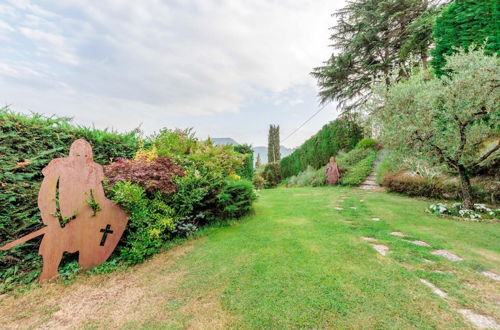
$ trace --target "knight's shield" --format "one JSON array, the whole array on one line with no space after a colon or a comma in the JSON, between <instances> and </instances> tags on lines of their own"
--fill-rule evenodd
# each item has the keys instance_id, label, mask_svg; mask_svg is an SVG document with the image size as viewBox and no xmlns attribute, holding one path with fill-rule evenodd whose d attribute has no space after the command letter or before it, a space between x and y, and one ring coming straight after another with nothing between
<instances>
[{"instance_id":1,"label":"knight's shield","mask_svg":"<svg viewBox=\"0 0 500 330\"><path fill-rule=\"evenodd\" d=\"M79 219L74 224L80 223L79 233L79 241L77 244L79 252L79 264L84 269L92 268L106 261L114 250L118 243L126 227L128 220L128 215L117 205L111 201L106 199L101 207L103 209L94 215L91 213L85 215L86 219Z\"/></svg>"}]
</instances>

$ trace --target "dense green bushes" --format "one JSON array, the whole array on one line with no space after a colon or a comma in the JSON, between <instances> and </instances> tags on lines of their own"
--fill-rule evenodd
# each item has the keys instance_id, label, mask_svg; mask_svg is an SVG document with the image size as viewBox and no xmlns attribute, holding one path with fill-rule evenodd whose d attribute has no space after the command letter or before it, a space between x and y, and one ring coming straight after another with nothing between
<instances>
[{"instance_id":1,"label":"dense green bushes","mask_svg":"<svg viewBox=\"0 0 500 330\"><path fill-rule=\"evenodd\" d=\"M251 146L249 145L239 145L234 147L235 151L245 156L244 165L239 169L235 172L242 178L251 181L253 181L254 174L253 157L253 150Z\"/></svg>"},{"instance_id":2,"label":"dense green bushes","mask_svg":"<svg viewBox=\"0 0 500 330\"><path fill-rule=\"evenodd\" d=\"M300 147L291 154L281 160L281 176L285 178L298 174L309 166L315 169L317 169L327 164L331 156L335 156L340 150L348 151L354 148L358 142L362 137L362 128L354 122L349 120L337 119L324 126L318 133L309 139Z\"/></svg>"},{"instance_id":3,"label":"dense green bushes","mask_svg":"<svg viewBox=\"0 0 500 330\"><path fill-rule=\"evenodd\" d=\"M378 143L375 139L369 138L364 138L357 143L356 148L357 149L370 149L377 150L378 148Z\"/></svg>"},{"instance_id":4,"label":"dense green bushes","mask_svg":"<svg viewBox=\"0 0 500 330\"><path fill-rule=\"evenodd\" d=\"M418 196L436 199L442 199L459 200L462 198L461 194L460 183L456 180L439 177L433 178L411 175L406 172L402 172L395 174L388 172L383 179L383 184L389 191L403 194L411 196ZM474 178L471 183L472 189L472 196L475 201L496 204L500 199L500 192L498 184L491 183L491 181L487 182L482 182Z\"/></svg>"},{"instance_id":5,"label":"dense green bushes","mask_svg":"<svg viewBox=\"0 0 500 330\"><path fill-rule=\"evenodd\" d=\"M305 171L304 171L295 176L288 178L284 183L288 187L297 187L314 186L312 187L322 186L326 185L325 166L317 170L313 169L310 165Z\"/></svg>"},{"instance_id":6,"label":"dense green bushes","mask_svg":"<svg viewBox=\"0 0 500 330\"><path fill-rule=\"evenodd\" d=\"M280 164L278 163L269 163L265 165L262 175L262 177L264 181L264 187L267 188L273 188L277 186L281 181L282 177L281 178L281 173Z\"/></svg>"},{"instance_id":7,"label":"dense green bushes","mask_svg":"<svg viewBox=\"0 0 500 330\"><path fill-rule=\"evenodd\" d=\"M14 114L2 109L0 113L0 148L2 172L0 176L0 242L7 242L42 227L37 205L37 196L42 175L41 170L54 157L67 157L68 149L75 138L86 138L92 145L96 161L105 164L105 173L108 179L105 187L107 196L122 206L130 215L126 230L108 265L114 265L138 263L155 254L175 237L185 237L207 224L222 220L239 217L248 212L255 197L251 182L239 179L246 156L236 152L232 146L214 146L210 141L204 142L198 141L191 130L164 130L144 143L137 138L137 132L121 135L114 133L71 126L67 120L43 118L39 116L30 117ZM37 253L40 238L0 254L0 292L22 283L28 283L38 276L41 261ZM62 269L74 268L75 255L63 260Z\"/></svg>"},{"instance_id":8,"label":"dense green bushes","mask_svg":"<svg viewBox=\"0 0 500 330\"><path fill-rule=\"evenodd\" d=\"M339 168L341 173L340 184L343 185L356 186L362 183L366 178L372 172L377 153L371 149L362 148L364 149L355 149L348 153L338 159Z\"/></svg>"}]
</instances>

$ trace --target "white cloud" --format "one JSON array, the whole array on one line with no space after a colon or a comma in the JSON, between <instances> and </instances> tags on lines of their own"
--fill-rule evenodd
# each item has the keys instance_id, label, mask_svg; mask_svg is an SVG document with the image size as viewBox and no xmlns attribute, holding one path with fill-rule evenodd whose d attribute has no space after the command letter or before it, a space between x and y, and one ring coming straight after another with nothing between
<instances>
[{"instance_id":1,"label":"white cloud","mask_svg":"<svg viewBox=\"0 0 500 330\"><path fill-rule=\"evenodd\" d=\"M0 6L0 12L8 12L17 18L0 24L0 38L11 33L7 55L0 55L0 99L24 109L75 116L77 120L97 117L109 126L128 129L135 126L138 120L151 123L152 129L162 116L191 116L237 112L249 100L269 92L277 95L297 85L315 86L308 73L328 57L328 29L332 24L331 13L342 3L329 0L282 0L278 1L224 0L159 1L155 0L133 1L87 1L79 0L57 1L16 1ZM292 106L303 102L300 97L288 96L286 102ZM133 116L127 122L124 114ZM19 36L26 38L23 43Z\"/></svg>"}]
</instances>

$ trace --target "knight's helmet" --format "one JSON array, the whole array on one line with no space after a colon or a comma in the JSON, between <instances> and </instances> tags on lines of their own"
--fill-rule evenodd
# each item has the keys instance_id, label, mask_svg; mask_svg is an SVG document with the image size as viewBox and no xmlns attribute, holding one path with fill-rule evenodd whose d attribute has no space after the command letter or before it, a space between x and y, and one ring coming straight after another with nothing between
<instances>
[{"instance_id":1,"label":"knight's helmet","mask_svg":"<svg viewBox=\"0 0 500 330\"><path fill-rule=\"evenodd\" d=\"M85 140L81 139L78 139L73 142L70 148L69 155L69 157L82 162L92 162L93 160L93 154L91 145Z\"/></svg>"}]
</instances>

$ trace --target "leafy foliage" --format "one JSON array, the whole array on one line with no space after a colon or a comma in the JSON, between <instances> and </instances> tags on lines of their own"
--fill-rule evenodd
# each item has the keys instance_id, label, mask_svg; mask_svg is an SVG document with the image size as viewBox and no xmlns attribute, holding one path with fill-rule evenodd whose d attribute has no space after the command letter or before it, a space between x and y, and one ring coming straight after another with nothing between
<instances>
[{"instance_id":1,"label":"leafy foliage","mask_svg":"<svg viewBox=\"0 0 500 330\"><path fill-rule=\"evenodd\" d=\"M333 33L330 38L335 51L323 66L315 68L312 74L317 79L320 90L319 96L322 102L337 101L339 106L346 112L359 109L368 99L371 93L371 87L373 83L382 83L389 87L391 82L388 77L393 69L398 68L398 76L403 77L410 68L419 62L407 54L418 53L422 62L426 61L431 31L429 22L425 20L428 10L434 11L434 7L439 5L439 1L403 0L356 0L347 2L346 6L334 14L337 23L332 29ZM411 45L407 42L412 39ZM400 53L403 47L405 52Z\"/></svg>"},{"instance_id":2,"label":"leafy foliage","mask_svg":"<svg viewBox=\"0 0 500 330\"><path fill-rule=\"evenodd\" d=\"M341 156L337 160L341 174L341 177L339 183L342 185L346 185L355 186L361 184L373 169L373 165L377 154L373 149L365 148L357 148Z\"/></svg>"},{"instance_id":3,"label":"leafy foliage","mask_svg":"<svg viewBox=\"0 0 500 330\"><path fill-rule=\"evenodd\" d=\"M357 143L356 148L359 149L364 149L369 148L375 150L378 148L378 143L375 139L369 138L364 138Z\"/></svg>"},{"instance_id":4,"label":"leafy foliage","mask_svg":"<svg viewBox=\"0 0 500 330\"><path fill-rule=\"evenodd\" d=\"M293 176L287 179L286 186L289 187L301 187L310 186L314 187L326 185L325 167L315 170L309 165L306 170L300 173L296 176Z\"/></svg>"},{"instance_id":5,"label":"leafy foliage","mask_svg":"<svg viewBox=\"0 0 500 330\"><path fill-rule=\"evenodd\" d=\"M252 204L256 197L253 188L252 182L245 180L227 180L221 191L217 196L219 208L218 209L222 218L224 219L237 218L243 216L251 210Z\"/></svg>"},{"instance_id":6,"label":"leafy foliage","mask_svg":"<svg viewBox=\"0 0 500 330\"><path fill-rule=\"evenodd\" d=\"M308 140L291 154L281 160L281 176L285 178L296 175L305 170L310 166L314 169L318 169L328 163L330 157L334 156L341 150L349 151L355 147L358 142L362 137L362 128L353 121L342 119L338 119L323 126L319 132Z\"/></svg>"},{"instance_id":7,"label":"leafy foliage","mask_svg":"<svg viewBox=\"0 0 500 330\"><path fill-rule=\"evenodd\" d=\"M273 188L277 186L280 182L281 180L281 173L280 164L278 163L269 163L265 165L264 170L262 174L262 176L265 182L264 183L264 187L267 188Z\"/></svg>"},{"instance_id":8,"label":"leafy foliage","mask_svg":"<svg viewBox=\"0 0 500 330\"><path fill-rule=\"evenodd\" d=\"M170 158L178 164L186 168L189 167L203 168L216 174L222 177L226 177L237 172L244 164L245 156L235 151L233 147L229 145L222 145L214 146L210 140L206 141L200 141L194 137L194 132L192 129L182 130L175 130L163 129L158 136L154 137L153 144L156 147L158 156Z\"/></svg>"},{"instance_id":9,"label":"leafy foliage","mask_svg":"<svg viewBox=\"0 0 500 330\"><path fill-rule=\"evenodd\" d=\"M104 166L104 174L111 184L121 181L126 181L139 184L148 192L160 191L166 194L174 193L177 187L173 181L173 177L185 175L183 169L179 166L173 163L170 159L163 157L159 157L149 161L145 158L134 160L120 159L108 165Z\"/></svg>"},{"instance_id":10,"label":"leafy foliage","mask_svg":"<svg viewBox=\"0 0 500 330\"><path fill-rule=\"evenodd\" d=\"M437 19L434 29L433 36L435 43L435 47L432 52L433 59L431 63L436 72L439 76L446 72L444 68L446 61L446 57L455 53L461 48L467 49L474 44L476 48L484 44L484 53L488 55L496 54L500 56L500 12L499 5L497 0L456 0L449 5Z\"/></svg>"},{"instance_id":11,"label":"leafy foliage","mask_svg":"<svg viewBox=\"0 0 500 330\"><path fill-rule=\"evenodd\" d=\"M410 196L417 196L438 199L460 200L462 196L460 192L460 183L455 180L451 180L440 177L433 178L415 175L411 175L406 172L394 173L388 170L382 178L382 183L389 191L404 194ZM484 184L476 180L472 180L471 185L471 195L474 200L479 202L496 203L500 200L500 194L498 185Z\"/></svg>"},{"instance_id":12,"label":"leafy foliage","mask_svg":"<svg viewBox=\"0 0 500 330\"><path fill-rule=\"evenodd\" d=\"M171 236L171 232L174 228L174 210L166 202L165 195L158 191L147 197L146 190L137 184L122 181L115 184L112 189L112 200L120 204L129 215L129 222L119 247L119 254L121 258L128 263L133 264L138 263L158 252L164 242L168 240Z\"/></svg>"},{"instance_id":13,"label":"leafy foliage","mask_svg":"<svg viewBox=\"0 0 500 330\"><path fill-rule=\"evenodd\" d=\"M234 150L239 153L244 155L245 156L244 165L237 170L236 173L237 174L241 177L247 180L253 181L254 172L253 159L253 150L251 146L249 145L239 145L234 147Z\"/></svg>"},{"instance_id":14,"label":"leafy foliage","mask_svg":"<svg viewBox=\"0 0 500 330\"><path fill-rule=\"evenodd\" d=\"M375 114L383 125L382 138L386 145L403 153L407 152L437 165L446 165L450 172L461 175L463 200L468 208L471 204L469 177L485 166L488 160L498 157L500 148L500 90L499 86L500 68L500 59L495 56L485 56L481 50L467 52L462 51L447 58L446 70L454 72L448 76L443 75L440 79L430 77L423 72L416 74L406 81L399 82L390 88L383 99L385 103Z\"/></svg>"}]
</instances>

